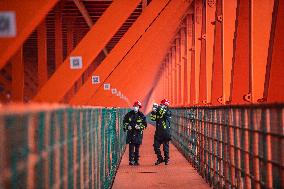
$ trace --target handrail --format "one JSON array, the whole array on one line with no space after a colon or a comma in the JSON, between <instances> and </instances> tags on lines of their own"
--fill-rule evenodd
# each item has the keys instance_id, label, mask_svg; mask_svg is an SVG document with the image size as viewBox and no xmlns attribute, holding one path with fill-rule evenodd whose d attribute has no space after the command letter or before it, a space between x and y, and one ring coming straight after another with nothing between
<instances>
[{"instance_id":1,"label":"handrail","mask_svg":"<svg viewBox=\"0 0 284 189\"><path fill-rule=\"evenodd\" d=\"M211 185L215 188L284 188L284 105L278 104L264 104L266 105L240 106L206 107L172 108L172 130L173 142L198 171L201 176Z\"/></svg>"},{"instance_id":2,"label":"handrail","mask_svg":"<svg viewBox=\"0 0 284 189\"><path fill-rule=\"evenodd\" d=\"M0 188L82 188L110 188L113 180L120 160L125 148L125 135L122 129L122 119L127 109L102 108L90 107L73 107L62 105L13 105L6 108L2 107L0 111Z\"/></svg>"}]
</instances>

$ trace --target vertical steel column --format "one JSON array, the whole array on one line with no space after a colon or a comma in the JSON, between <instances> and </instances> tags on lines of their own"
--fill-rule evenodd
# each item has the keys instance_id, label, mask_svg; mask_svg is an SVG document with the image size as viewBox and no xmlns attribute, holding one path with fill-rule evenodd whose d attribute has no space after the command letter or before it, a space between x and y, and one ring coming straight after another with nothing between
<instances>
[{"instance_id":1,"label":"vertical steel column","mask_svg":"<svg viewBox=\"0 0 284 189\"><path fill-rule=\"evenodd\" d=\"M175 42L175 52L176 56L175 61L176 69L175 73L176 73L175 79L176 78L176 103L179 107L180 105L180 99L181 89L180 72L181 68L180 65L181 67L180 63L181 65L180 56L180 31L179 31L176 37Z\"/></svg>"},{"instance_id":2,"label":"vertical steel column","mask_svg":"<svg viewBox=\"0 0 284 189\"><path fill-rule=\"evenodd\" d=\"M250 55L252 67L251 73L252 81L252 102L257 103L255 102L260 102L264 100L264 88L266 68L267 64L267 60L269 49L269 45L271 30L272 20L272 16L274 4L274 0L259 1L255 0L251 0L251 26L250 30L251 48L251 55Z\"/></svg>"},{"instance_id":3,"label":"vertical steel column","mask_svg":"<svg viewBox=\"0 0 284 189\"><path fill-rule=\"evenodd\" d=\"M73 42L74 44L74 27L73 22L74 24L74 18L71 19L71 17L67 22L67 57L72 51L74 46Z\"/></svg>"},{"instance_id":4,"label":"vertical steel column","mask_svg":"<svg viewBox=\"0 0 284 189\"><path fill-rule=\"evenodd\" d=\"M235 49L234 56L234 60L232 68L232 84L231 88L232 98L232 103L236 104L236 103L240 104L251 101L250 96L250 65L249 52L250 50L249 37L248 33L250 32L249 26L250 22L249 17L250 2L246 0L241 0L238 2L237 23L236 34Z\"/></svg>"},{"instance_id":5,"label":"vertical steel column","mask_svg":"<svg viewBox=\"0 0 284 189\"><path fill-rule=\"evenodd\" d=\"M69 55L72 51L74 47L74 26L73 28L75 18L68 18L68 23L66 27L67 33L67 37L66 35L67 40L66 49L66 56L68 57ZM72 97L75 93L74 89L75 90L74 86L73 86L68 94L68 95L67 99L71 99L69 98Z\"/></svg>"},{"instance_id":6,"label":"vertical steel column","mask_svg":"<svg viewBox=\"0 0 284 189\"><path fill-rule=\"evenodd\" d=\"M213 51L214 51L213 63L212 76L212 97L211 102L213 105L217 105L221 103L222 99L223 91L223 74L222 47L223 43L222 38L222 23L223 19L222 12L222 0L218 0L220 1L217 1L216 10L216 21L214 22L215 26L214 47Z\"/></svg>"},{"instance_id":7,"label":"vertical steel column","mask_svg":"<svg viewBox=\"0 0 284 189\"><path fill-rule=\"evenodd\" d=\"M284 58L283 54L284 50L284 40L283 36L284 30L284 23L282 18L284 18L284 1L280 0L276 1L275 0L273 23L274 28L272 28L270 42L270 46L269 53L272 54L268 56L270 62L268 65L266 72L266 83L265 88L266 92L265 97L265 99L266 97L268 102L284 102L284 90L278 90L284 88L284 82L283 78L284 72L283 66Z\"/></svg>"},{"instance_id":8,"label":"vertical steel column","mask_svg":"<svg viewBox=\"0 0 284 189\"><path fill-rule=\"evenodd\" d=\"M165 60L163 60L163 67L162 76L161 80L163 81L159 82L161 84L158 84L162 86L160 87L162 88L160 94L161 96L165 97L165 67L166 69L165 64Z\"/></svg>"},{"instance_id":9,"label":"vertical steel column","mask_svg":"<svg viewBox=\"0 0 284 189\"><path fill-rule=\"evenodd\" d=\"M185 98L185 73L186 75L185 69L186 59L185 52L186 48L185 44L186 40L186 29L184 25L181 29L181 33L180 48L180 65L181 63L180 70L180 80L181 84L180 99L180 105L186 105ZM186 19L185 20L186 22Z\"/></svg>"},{"instance_id":10,"label":"vertical steel column","mask_svg":"<svg viewBox=\"0 0 284 189\"><path fill-rule=\"evenodd\" d=\"M206 81L206 21L207 23L206 16L206 7L202 2L201 19L201 34L199 38L197 39L199 40L201 44L200 49L200 58L199 77L199 99L198 103L201 104L207 104L206 99L207 93L206 95L207 90Z\"/></svg>"},{"instance_id":11,"label":"vertical steel column","mask_svg":"<svg viewBox=\"0 0 284 189\"><path fill-rule=\"evenodd\" d=\"M198 104L199 102L199 91L200 73L200 69L201 43L200 39L201 39L202 21L202 0L195 0L195 21L194 25L195 29L194 33L195 33L194 39L195 47L195 64L195 74L191 76L193 77L194 75L195 79L195 92L193 104Z\"/></svg>"},{"instance_id":12,"label":"vertical steel column","mask_svg":"<svg viewBox=\"0 0 284 189\"><path fill-rule=\"evenodd\" d=\"M47 63L47 37L46 24L45 20L38 26L37 31L37 36L38 54L38 87L39 89L44 85L48 78Z\"/></svg>"},{"instance_id":13,"label":"vertical steel column","mask_svg":"<svg viewBox=\"0 0 284 189\"><path fill-rule=\"evenodd\" d=\"M171 55L172 64L171 62L172 66L172 88L171 86L172 90L172 101L174 106L176 106L176 60L175 62L176 58L175 47L176 46L172 47L171 52L172 50L172 57Z\"/></svg>"},{"instance_id":14,"label":"vertical steel column","mask_svg":"<svg viewBox=\"0 0 284 189\"><path fill-rule=\"evenodd\" d=\"M55 12L55 65L57 69L63 61L63 49L62 32L62 17L61 4L59 4L59 8L58 6Z\"/></svg>"},{"instance_id":15,"label":"vertical steel column","mask_svg":"<svg viewBox=\"0 0 284 189\"><path fill-rule=\"evenodd\" d=\"M194 13L194 16L192 18L192 24L193 22L192 29L192 45L191 52L192 50L191 57L191 68L190 85L190 102L191 104L195 104L196 95L195 75L196 75L195 70L195 52L195 35L196 37L195 27L196 23L195 20L196 15Z\"/></svg>"},{"instance_id":16,"label":"vertical steel column","mask_svg":"<svg viewBox=\"0 0 284 189\"><path fill-rule=\"evenodd\" d=\"M170 63L169 68L169 84L170 100L172 104L173 105L174 105L173 96L173 58L172 58L173 56L172 49L170 49L169 58L169 65Z\"/></svg>"},{"instance_id":17,"label":"vertical steel column","mask_svg":"<svg viewBox=\"0 0 284 189\"><path fill-rule=\"evenodd\" d=\"M23 102L24 98L24 63L23 52L23 48L21 47L16 54L12 57L11 61L12 67L12 89L11 94L13 102L14 101Z\"/></svg>"},{"instance_id":18,"label":"vertical steel column","mask_svg":"<svg viewBox=\"0 0 284 189\"><path fill-rule=\"evenodd\" d=\"M168 99L167 96L167 63L166 56L165 56L164 60L164 64L163 79L163 96Z\"/></svg>"},{"instance_id":19,"label":"vertical steel column","mask_svg":"<svg viewBox=\"0 0 284 189\"><path fill-rule=\"evenodd\" d=\"M185 100L185 104L188 105L191 103L191 84L192 86L191 79L191 69L192 61L193 47L194 49L193 45L192 40L193 42L193 24L192 22L193 18L193 14L188 14L186 20L186 57L185 74L185 94L184 92Z\"/></svg>"},{"instance_id":20,"label":"vertical steel column","mask_svg":"<svg viewBox=\"0 0 284 189\"><path fill-rule=\"evenodd\" d=\"M206 103L211 104L212 98L212 72L213 62L214 44L214 33L215 29L216 5L215 1L211 1L211 2L208 1L206 5L206 51Z\"/></svg>"},{"instance_id":21,"label":"vertical steel column","mask_svg":"<svg viewBox=\"0 0 284 189\"><path fill-rule=\"evenodd\" d=\"M170 54L167 54L166 59L166 65L167 63L166 70L166 98L169 99L170 99L170 89L169 91L170 87L170 83L169 78L170 72L169 68L170 70L169 55Z\"/></svg>"},{"instance_id":22,"label":"vertical steel column","mask_svg":"<svg viewBox=\"0 0 284 189\"><path fill-rule=\"evenodd\" d=\"M174 99L176 106L180 105L178 104L179 100L179 51L178 47L179 43L178 38L180 38L176 36L174 44L174 48L175 60L174 60L175 62L174 66L175 72L174 70L175 75L174 78L175 92L174 90L175 94L175 98Z\"/></svg>"},{"instance_id":23,"label":"vertical steel column","mask_svg":"<svg viewBox=\"0 0 284 189\"><path fill-rule=\"evenodd\" d=\"M223 94L222 103L225 104L229 103L231 100L231 75L233 59L234 45L234 37L236 25L235 26L236 16L237 4L237 0L233 0L229 1L223 0L223 29L222 27L223 49Z\"/></svg>"}]
</instances>

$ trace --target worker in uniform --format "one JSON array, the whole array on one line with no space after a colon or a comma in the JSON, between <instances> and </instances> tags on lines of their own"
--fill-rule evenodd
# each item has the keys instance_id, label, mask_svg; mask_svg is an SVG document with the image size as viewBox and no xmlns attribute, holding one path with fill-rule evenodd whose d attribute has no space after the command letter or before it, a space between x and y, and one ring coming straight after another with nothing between
<instances>
[{"instance_id":1,"label":"worker in uniform","mask_svg":"<svg viewBox=\"0 0 284 189\"><path fill-rule=\"evenodd\" d=\"M169 161L169 142L171 139L170 126L171 112L168 107L169 106L169 102L167 99L163 99L161 102L160 106L157 107L157 105L153 103L152 111L150 115L151 120L156 122L156 128L154 136L154 143L153 145L155 153L157 156L157 160L154 165L158 165L163 162L167 165L168 165ZM162 156L160 148L161 145L163 145L164 157Z\"/></svg>"},{"instance_id":2,"label":"worker in uniform","mask_svg":"<svg viewBox=\"0 0 284 189\"><path fill-rule=\"evenodd\" d=\"M123 125L124 125L124 129L127 133L126 139L126 143L129 144L129 165L139 165L139 150L140 146L142 143L143 134L143 130L146 129L147 125L146 118L142 112L138 109L142 108L141 102L137 101L133 103L133 109L124 116Z\"/></svg>"}]
</instances>

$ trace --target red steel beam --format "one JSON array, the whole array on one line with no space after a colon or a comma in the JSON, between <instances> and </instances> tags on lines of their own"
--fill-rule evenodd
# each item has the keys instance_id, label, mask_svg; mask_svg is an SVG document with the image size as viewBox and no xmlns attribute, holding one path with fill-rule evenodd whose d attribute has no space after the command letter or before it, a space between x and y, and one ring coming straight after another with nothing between
<instances>
[{"instance_id":1,"label":"red steel beam","mask_svg":"<svg viewBox=\"0 0 284 189\"><path fill-rule=\"evenodd\" d=\"M284 87L284 83L283 79L284 71L283 66L284 58L283 54L284 50L284 40L283 36L284 30L284 23L282 19L280 18L284 18L284 1L278 1L277 5L274 10L276 14L275 18L274 16L275 22L274 20L275 25L274 27L275 33L272 37L272 50L271 61L268 68L266 72L267 78L266 76L267 80L265 99L266 97L268 102L283 102L284 100ZM284 176L283 178L282 182L284 182Z\"/></svg>"},{"instance_id":2,"label":"red steel beam","mask_svg":"<svg viewBox=\"0 0 284 189\"><path fill-rule=\"evenodd\" d=\"M181 82L180 86L181 85L180 97L180 105L184 105L185 103L185 94L184 96L185 90L185 74L186 74L185 70L186 58L185 54L186 40L186 25L184 25L181 29L181 44L180 49L181 53L180 54L181 60L180 58L181 63L180 78ZM186 22L186 19L185 20Z\"/></svg>"},{"instance_id":3,"label":"red steel beam","mask_svg":"<svg viewBox=\"0 0 284 189\"><path fill-rule=\"evenodd\" d=\"M174 74L175 63L174 58L173 58L175 54L174 53L173 48L171 48L170 53L171 57L170 55L170 80L171 86L170 84L171 96L171 102L173 106L175 102L174 103L175 97L175 85L174 80L175 72Z\"/></svg>"},{"instance_id":4,"label":"red steel beam","mask_svg":"<svg viewBox=\"0 0 284 189\"><path fill-rule=\"evenodd\" d=\"M75 4L81 13L86 22L90 29L91 27L92 29L93 23L92 19L82 1L83 0L73 0ZM107 57L108 54L107 49L105 48L103 48L103 51Z\"/></svg>"},{"instance_id":5,"label":"red steel beam","mask_svg":"<svg viewBox=\"0 0 284 189\"><path fill-rule=\"evenodd\" d=\"M185 74L185 94L184 92L185 98L185 105L189 105L191 103L190 98L191 100L191 72L192 56L193 50L192 52L193 44L193 25L192 21L193 17L193 14L188 14L186 20L186 57Z\"/></svg>"},{"instance_id":6,"label":"red steel beam","mask_svg":"<svg viewBox=\"0 0 284 189\"><path fill-rule=\"evenodd\" d=\"M15 54L11 60L12 64L12 89L11 93L12 97L12 101L17 102L23 102L24 98L24 65L23 54L23 50L21 47L20 50Z\"/></svg>"},{"instance_id":7,"label":"red steel beam","mask_svg":"<svg viewBox=\"0 0 284 189\"><path fill-rule=\"evenodd\" d=\"M173 86L172 81L172 60L171 56L172 56L171 52L169 50L168 54L169 70L168 74L169 86L169 99L172 104L173 100L173 95L172 91L173 93L172 86Z\"/></svg>"},{"instance_id":8,"label":"red steel beam","mask_svg":"<svg viewBox=\"0 0 284 189\"><path fill-rule=\"evenodd\" d=\"M214 55L212 73L212 95L211 102L213 105L217 105L223 102L221 102L221 101L223 93L223 69L222 50L222 1L217 1L216 8L216 13L215 28L214 47Z\"/></svg>"},{"instance_id":9,"label":"red steel beam","mask_svg":"<svg viewBox=\"0 0 284 189\"><path fill-rule=\"evenodd\" d=\"M110 53L103 61L93 73L92 75L100 76L100 81L104 81L112 71L124 57L132 47L144 33L145 31L151 24L161 10L165 7L169 0L153 0L132 26L125 34L123 38L119 42ZM86 103L90 99L93 94L93 91L96 91L100 85L92 85L92 80L90 76L88 79L75 96L71 99L70 104L79 104Z\"/></svg>"},{"instance_id":10,"label":"red steel beam","mask_svg":"<svg viewBox=\"0 0 284 189\"><path fill-rule=\"evenodd\" d=\"M92 19L89 14L87 10L82 1L83 0L73 0L73 1L81 13L88 26L91 28L93 26L93 22Z\"/></svg>"},{"instance_id":11,"label":"red steel beam","mask_svg":"<svg viewBox=\"0 0 284 189\"><path fill-rule=\"evenodd\" d=\"M90 65L111 38L128 17L138 5L140 1L138 0L129 1L127 0L123 0L119 1L114 1L110 6L104 13L92 28L85 36L80 42L70 55L56 71L53 75L41 89L38 93L33 100L39 102L45 101L48 102L57 102L62 100L65 95L73 85L81 76L84 72ZM74 70L70 69L70 56L81 56L83 63L82 68Z\"/></svg>"},{"instance_id":12,"label":"red steel beam","mask_svg":"<svg viewBox=\"0 0 284 189\"><path fill-rule=\"evenodd\" d=\"M195 30L195 46L194 50L195 54L195 62L194 60L195 67L194 65L195 70L194 73L195 71L194 77L195 75L195 89L194 102L192 103L197 104L199 103L199 90L200 74L201 48L201 42L202 36L201 32L202 28L202 0L195 0L195 13L194 11L195 17L195 24L194 22Z\"/></svg>"},{"instance_id":13,"label":"red steel beam","mask_svg":"<svg viewBox=\"0 0 284 189\"><path fill-rule=\"evenodd\" d=\"M72 52L74 44L74 20L76 19L72 18L68 20L67 23L67 54L70 54Z\"/></svg>"},{"instance_id":14,"label":"red steel beam","mask_svg":"<svg viewBox=\"0 0 284 189\"><path fill-rule=\"evenodd\" d=\"M249 23L250 25L249 16L249 1L245 0L241 0L238 4L237 22L239 23L236 32L236 40L234 56L234 60L232 67L232 87L231 85L232 102L230 103L237 104L241 104L250 101L247 97L250 92L250 68L249 47L250 49L249 40Z\"/></svg>"},{"instance_id":15,"label":"red steel beam","mask_svg":"<svg viewBox=\"0 0 284 189\"><path fill-rule=\"evenodd\" d=\"M55 12L55 65L56 69L62 64L63 60L63 49L62 28L62 13L61 8L62 6L61 2L56 9Z\"/></svg>"},{"instance_id":16,"label":"red steel beam","mask_svg":"<svg viewBox=\"0 0 284 189\"><path fill-rule=\"evenodd\" d=\"M250 30L251 42L251 53L250 57L252 66L251 68L252 90L252 96L251 101L254 103L260 102L264 100L264 88L266 69L269 50L269 45L271 30L272 20L272 16L274 5L274 0L261 1L251 0L251 26Z\"/></svg>"},{"instance_id":17,"label":"red steel beam","mask_svg":"<svg viewBox=\"0 0 284 189\"><path fill-rule=\"evenodd\" d=\"M142 0L142 7L143 11L146 9L147 5L147 0Z\"/></svg>"},{"instance_id":18,"label":"red steel beam","mask_svg":"<svg viewBox=\"0 0 284 189\"><path fill-rule=\"evenodd\" d=\"M134 99L138 97L144 97L148 92L150 86L154 86L153 81L153 77L157 72L159 65L154 66L156 62L161 62L167 51L170 44L171 38L176 34L175 30L180 22L181 17L182 17L190 4L191 3L179 1L177 2L171 2L169 5L167 14L165 11L165 19L169 21L168 16L172 20L164 23L162 19L160 21L160 30L158 29L152 31L152 37L144 41L145 46L143 49L143 44L140 46L144 52L143 59L140 58L136 65L134 62L137 60L130 60L125 64L121 64L121 66L113 73L111 78L107 82L112 84L118 88L123 88L127 95L129 99ZM108 99L104 96L105 94L102 88L96 94L90 102L94 105L99 105ZM141 77L134 77L144 72L143 80L139 79ZM128 74L128 79L122 76ZM137 55L141 55L140 51L137 51ZM171 15L176 15L174 20ZM163 30L163 35L160 35L161 30ZM152 49L160 49L154 52ZM169 27L164 27L165 24ZM146 48L151 46L153 48ZM134 70L130 72L129 70ZM140 90L135 90L137 88ZM138 68L138 64L140 65ZM124 84L127 83L127 85Z\"/></svg>"},{"instance_id":19,"label":"red steel beam","mask_svg":"<svg viewBox=\"0 0 284 189\"><path fill-rule=\"evenodd\" d=\"M39 89L43 86L48 79L47 60L47 37L46 22L44 21L38 26L37 31L37 35L38 57L38 83Z\"/></svg>"},{"instance_id":20,"label":"red steel beam","mask_svg":"<svg viewBox=\"0 0 284 189\"><path fill-rule=\"evenodd\" d=\"M0 40L0 70L8 63L8 61L17 51L28 37L41 22L48 13L54 6L58 0L48 0L50 1L42 0L33 1L27 0L20 0L22 1L14 0L4 0L0 2L0 11L14 11L16 16L16 37L2 38Z\"/></svg>"},{"instance_id":21,"label":"red steel beam","mask_svg":"<svg viewBox=\"0 0 284 189\"><path fill-rule=\"evenodd\" d=\"M214 39L215 25L216 9L216 5L215 3L209 4L211 3L207 3L206 6L206 51L206 102L207 104L211 104L212 100L212 70L213 64L214 46Z\"/></svg>"},{"instance_id":22,"label":"red steel beam","mask_svg":"<svg viewBox=\"0 0 284 189\"><path fill-rule=\"evenodd\" d=\"M204 8L202 5L201 16L201 34L199 38L197 39L201 42L197 42L201 44L200 49L200 57L199 76L199 97L198 104L202 104L201 105L208 103L206 101L206 87L207 89L206 80L206 40L208 36L206 34L206 22L207 24L206 15L206 5Z\"/></svg>"},{"instance_id":23,"label":"red steel beam","mask_svg":"<svg viewBox=\"0 0 284 189\"><path fill-rule=\"evenodd\" d=\"M233 0L229 2L225 0L223 0L223 25L222 30L223 46L223 92L222 103L225 104L229 103L231 100L231 76L233 57L234 48L233 44L234 40L234 35L236 27L235 23L236 19L237 1L238 0Z\"/></svg>"},{"instance_id":24,"label":"red steel beam","mask_svg":"<svg viewBox=\"0 0 284 189\"><path fill-rule=\"evenodd\" d=\"M177 39L175 39L174 45L176 45L172 48L173 56L173 84L173 106L176 106L178 101L178 83L177 79L178 79L177 73L178 67L178 61L177 54L178 56L177 47Z\"/></svg>"}]
</instances>

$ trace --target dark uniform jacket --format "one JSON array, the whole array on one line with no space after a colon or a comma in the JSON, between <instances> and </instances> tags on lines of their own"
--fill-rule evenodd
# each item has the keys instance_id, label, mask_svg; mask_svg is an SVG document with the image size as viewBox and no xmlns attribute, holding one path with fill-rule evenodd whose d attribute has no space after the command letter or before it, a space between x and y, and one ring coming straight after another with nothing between
<instances>
[{"instance_id":1,"label":"dark uniform jacket","mask_svg":"<svg viewBox=\"0 0 284 189\"><path fill-rule=\"evenodd\" d=\"M156 129L154 137L159 140L162 141L167 141L171 140L170 123L171 115L171 111L167 108L162 108L159 106L156 111L157 112L153 111L151 112L150 117L152 121L156 121Z\"/></svg>"},{"instance_id":2,"label":"dark uniform jacket","mask_svg":"<svg viewBox=\"0 0 284 189\"><path fill-rule=\"evenodd\" d=\"M143 130L147 127L146 118L143 113L139 111L136 114L133 109L125 115L123 122L124 127L124 131L127 131L126 143L129 144L129 143L136 144L142 144L143 132ZM137 129L136 130L135 125L139 125L139 129ZM128 126L131 126L132 130L128 130Z\"/></svg>"}]
</instances>

